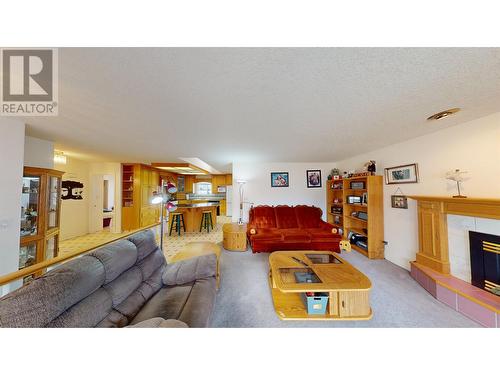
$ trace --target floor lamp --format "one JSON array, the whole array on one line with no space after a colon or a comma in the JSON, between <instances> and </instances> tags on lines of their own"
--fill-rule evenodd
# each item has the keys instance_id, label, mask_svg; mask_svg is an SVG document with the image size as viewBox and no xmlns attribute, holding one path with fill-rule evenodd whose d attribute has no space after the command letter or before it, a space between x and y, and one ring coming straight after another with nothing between
<instances>
[{"instance_id":1,"label":"floor lamp","mask_svg":"<svg viewBox=\"0 0 500 375\"><path fill-rule=\"evenodd\" d=\"M243 201L244 195L244 185L246 184L246 180L237 180L237 182L239 185L239 204L240 212L238 221L238 225L243 225L243 209L244 199Z\"/></svg>"},{"instance_id":2,"label":"floor lamp","mask_svg":"<svg viewBox=\"0 0 500 375\"><path fill-rule=\"evenodd\" d=\"M160 248L163 252L164 223L164 207L166 202L167 214L176 210L177 206L171 201L171 194L177 193L177 188L173 183L169 182L166 186L166 194L164 191L165 185L160 188L161 193L157 193L153 195L151 202L153 204L160 204L160 209L161 213L160 218Z\"/></svg>"}]
</instances>

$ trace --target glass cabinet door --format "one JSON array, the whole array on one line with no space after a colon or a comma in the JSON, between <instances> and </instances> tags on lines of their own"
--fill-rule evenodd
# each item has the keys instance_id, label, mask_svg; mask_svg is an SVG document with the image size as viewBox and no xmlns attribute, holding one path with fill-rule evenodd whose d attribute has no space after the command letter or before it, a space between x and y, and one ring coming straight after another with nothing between
<instances>
[{"instance_id":1,"label":"glass cabinet door","mask_svg":"<svg viewBox=\"0 0 500 375\"><path fill-rule=\"evenodd\" d=\"M45 252L44 256L44 260L52 259L58 255L58 235L51 237L46 240Z\"/></svg>"},{"instance_id":2,"label":"glass cabinet door","mask_svg":"<svg viewBox=\"0 0 500 375\"><path fill-rule=\"evenodd\" d=\"M22 269L35 264L36 263L37 247L37 242L34 242L30 243L20 247L19 258L19 269Z\"/></svg>"},{"instance_id":3,"label":"glass cabinet door","mask_svg":"<svg viewBox=\"0 0 500 375\"><path fill-rule=\"evenodd\" d=\"M47 200L48 198L47 207L47 230L54 229L52 228L58 227L59 217L58 218L59 206L59 198L60 194L59 190L60 182L60 178L53 176L48 176L48 189Z\"/></svg>"},{"instance_id":4,"label":"glass cabinet door","mask_svg":"<svg viewBox=\"0 0 500 375\"><path fill-rule=\"evenodd\" d=\"M38 233L38 229L39 197L40 182L41 180L40 176L23 176L23 183L21 199L21 222L20 231L21 237L37 235Z\"/></svg>"}]
</instances>

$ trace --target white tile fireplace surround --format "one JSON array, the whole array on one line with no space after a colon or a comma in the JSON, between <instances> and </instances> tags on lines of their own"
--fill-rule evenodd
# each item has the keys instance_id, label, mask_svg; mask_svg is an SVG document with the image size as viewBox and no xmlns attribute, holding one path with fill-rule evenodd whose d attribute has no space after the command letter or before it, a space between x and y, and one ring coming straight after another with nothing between
<instances>
[{"instance_id":1,"label":"white tile fireplace surround","mask_svg":"<svg viewBox=\"0 0 500 375\"><path fill-rule=\"evenodd\" d=\"M474 231L489 234L500 235L500 220L489 219L476 217L453 215L449 214L447 217L448 227L448 239L449 251L450 271L451 275L469 283L471 282L470 246L469 243L469 231Z\"/></svg>"}]
</instances>

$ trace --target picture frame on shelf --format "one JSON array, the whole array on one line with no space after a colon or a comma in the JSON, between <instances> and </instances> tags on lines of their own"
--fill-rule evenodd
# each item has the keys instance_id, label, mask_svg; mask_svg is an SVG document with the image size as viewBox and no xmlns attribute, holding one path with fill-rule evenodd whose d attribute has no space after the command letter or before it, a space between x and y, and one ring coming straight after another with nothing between
<instances>
[{"instance_id":1,"label":"picture frame on shelf","mask_svg":"<svg viewBox=\"0 0 500 375\"><path fill-rule=\"evenodd\" d=\"M287 172L271 172L271 187L289 187L289 173Z\"/></svg>"},{"instance_id":2,"label":"picture frame on shelf","mask_svg":"<svg viewBox=\"0 0 500 375\"><path fill-rule=\"evenodd\" d=\"M406 196L402 195L392 195L391 198L391 207L393 208L404 209L408 209L408 201Z\"/></svg>"},{"instance_id":3,"label":"picture frame on shelf","mask_svg":"<svg viewBox=\"0 0 500 375\"><path fill-rule=\"evenodd\" d=\"M389 185L392 184L418 183L419 179L418 170L418 165L415 163L411 164L403 165L387 168L385 168L385 183Z\"/></svg>"},{"instance_id":4,"label":"picture frame on shelf","mask_svg":"<svg viewBox=\"0 0 500 375\"><path fill-rule=\"evenodd\" d=\"M307 188L320 188L322 187L321 174L321 170L317 169L319 170L307 170L306 172L307 184Z\"/></svg>"}]
</instances>

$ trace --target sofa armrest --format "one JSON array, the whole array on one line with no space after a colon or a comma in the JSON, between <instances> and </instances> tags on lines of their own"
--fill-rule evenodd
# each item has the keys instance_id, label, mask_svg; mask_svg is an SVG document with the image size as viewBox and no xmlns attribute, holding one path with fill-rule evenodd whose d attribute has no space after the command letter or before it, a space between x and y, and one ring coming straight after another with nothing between
<instances>
[{"instance_id":1,"label":"sofa armrest","mask_svg":"<svg viewBox=\"0 0 500 375\"><path fill-rule=\"evenodd\" d=\"M181 321L173 319L168 319L166 320L160 317L156 317L138 323L134 325L128 326L124 328L190 328L187 324Z\"/></svg>"},{"instance_id":2,"label":"sofa armrest","mask_svg":"<svg viewBox=\"0 0 500 375\"><path fill-rule=\"evenodd\" d=\"M327 222L321 221L320 224L320 228L322 229L331 231L334 234L338 234L337 228L333 225Z\"/></svg>"},{"instance_id":3,"label":"sofa armrest","mask_svg":"<svg viewBox=\"0 0 500 375\"><path fill-rule=\"evenodd\" d=\"M201 279L211 277L215 277L217 273L217 258L215 253L182 260L174 263L168 263L162 276L163 284L168 286L181 285Z\"/></svg>"}]
</instances>

